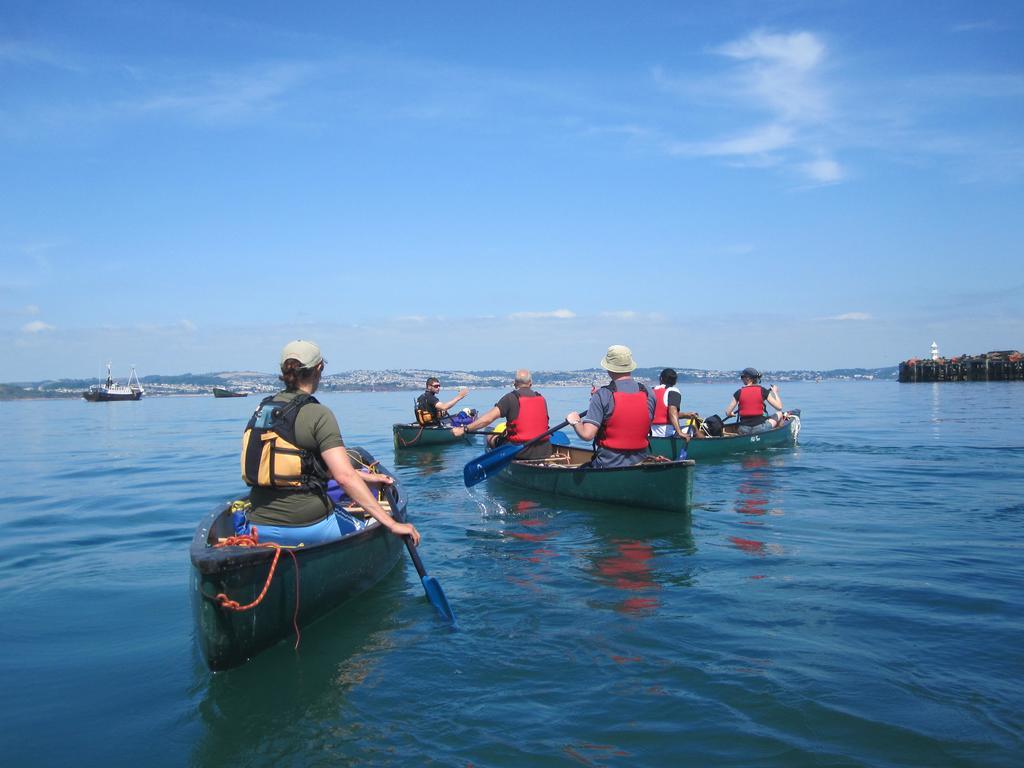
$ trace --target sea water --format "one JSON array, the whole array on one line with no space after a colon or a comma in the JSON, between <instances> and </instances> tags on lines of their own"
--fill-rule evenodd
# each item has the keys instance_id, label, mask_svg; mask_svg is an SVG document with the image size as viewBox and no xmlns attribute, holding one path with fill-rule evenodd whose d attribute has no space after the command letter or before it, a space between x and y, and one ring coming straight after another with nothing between
<instances>
[{"instance_id":1,"label":"sea water","mask_svg":"<svg viewBox=\"0 0 1024 768\"><path fill-rule=\"evenodd\" d=\"M0 503L0 678L4 683L0 752L3 765L296 766L326 765L621 766L732 765L1017 766L1024 746L1024 546L1024 383L919 384L823 382L781 384L783 402L804 412L798 447L697 465L691 516L580 503L488 483L465 490L461 467L481 450L479 443L394 453L390 424L412 416L409 393L325 393L321 399L337 413L348 445L362 445L396 471L410 498L409 514L423 535L421 555L459 617L456 631L443 624L425 598L415 570L405 561L371 591L303 630L298 652L285 641L236 670L211 675L197 652L190 608L188 546L196 525L210 510L242 492L238 461L241 430L257 399L151 398L129 403L0 402L6 437L0 447L8 487ZM734 385L682 385L685 409L723 414ZM545 390L554 420L587 404L587 389ZM502 392L478 389L465 402L484 411Z\"/></svg>"}]
</instances>

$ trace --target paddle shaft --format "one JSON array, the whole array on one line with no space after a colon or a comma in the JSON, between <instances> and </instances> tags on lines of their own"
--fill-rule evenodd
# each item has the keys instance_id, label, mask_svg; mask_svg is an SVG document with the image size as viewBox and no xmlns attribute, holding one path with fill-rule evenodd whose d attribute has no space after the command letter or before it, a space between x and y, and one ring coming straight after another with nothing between
<instances>
[{"instance_id":1,"label":"paddle shaft","mask_svg":"<svg viewBox=\"0 0 1024 768\"><path fill-rule=\"evenodd\" d=\"M520 447L524 449L533 445L559 431L569 425L568 419L551 428L536 438L521 445ZM581 420L587 413L587 410L584 410L578 414Z\"/></svg>"},{"instance_id":2,"label":"paddle shaft","mask_svg":"<svg viewBox=\"0 0 1024 768\"><path fill-rule=\"evenodd\" d=\"M566 420L544 432L531 440L521 444L514 444L508 443L480 456L466 464L463 471L464 481L467 488L472 486L499 472L510 463L524 450L551 436L568 425ZM583 411L580 416L585 415L587 411Z\"/></svg>"},{"instance_id":3,"label":"paddle shaft","mask_svg":"<svg viewBox=\"0 0 1024 768\"><path fill-rule=\"evenodd\" d=\"M409 536L404 536L405 543L417 572L421 579L425 578L427 574L419 555L417 549Z\"/></svg>"}]
</instances>

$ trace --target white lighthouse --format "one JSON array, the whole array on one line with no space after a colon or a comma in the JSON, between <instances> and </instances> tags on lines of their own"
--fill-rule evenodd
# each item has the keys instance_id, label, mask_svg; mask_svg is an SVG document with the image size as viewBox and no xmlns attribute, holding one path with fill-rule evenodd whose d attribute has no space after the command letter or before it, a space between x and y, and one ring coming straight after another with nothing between
<instances>
[{"instance_id":1,"label":"white lighthouse","mask_svg":"<svg viewBox=\"0 0 1024 768\"><path fill-rule=\"evenodd\" d=\"M940 359L939 350L937 343L934 340L931 345L931 360L936 361Z\"/></svg>"}]
</instances>

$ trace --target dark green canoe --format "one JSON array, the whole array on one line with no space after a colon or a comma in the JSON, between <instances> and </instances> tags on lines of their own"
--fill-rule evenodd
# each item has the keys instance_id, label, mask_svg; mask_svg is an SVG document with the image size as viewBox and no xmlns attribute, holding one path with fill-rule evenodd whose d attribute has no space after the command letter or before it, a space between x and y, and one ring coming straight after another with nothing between
<instances>
[{"instance_id":1,"label":"dark green canoe","mask_svg":"<svg viewBox=\"0 0 1024 768\"><path fill-rule=\"evenodd\" d=\"M470 437L454 437L450 427L430 426L423 426L412 422L412 424L393 424L394 445L396 449L419 447L437 446L458 443L464 444L469 441Z\"/></svg>"},{"instance_id":2,"label":"dark green canoe","mask_svg":"<svg viewBox=\"0 0 1024 768\"><path fill-rule=\"evenodd\" d=\"M772 448L788 447L794 444L800 431L800 415L792 415L782 426L769 431L748 435L736 435L736 424L731 424L726 427L726 433L720 437L707 437L700 439L690 439L688 446L686 441L676 437L649 437L649 446L652 454L672 459L677 458L685 445L687 452L687 457L699 461L716 459L736 454L750 453Z\"/></svg>"},{"instance_id":3,"label":"dark green canoe","mask_svg":"<svg viewBox=\"0 0 1024 768\"><path fill-rule=\"evenodd\" d=\"M236 392L222 388L214 387L213 392L214 397L219 398L236 398L247 397L249 393Z\"/></svg>"},{"instance_id":4,"label":"dark green canoe","mask_svg":"<svg viewBox=\"0 0 1024 768\"><path fill-rule=\"evenodd\" d=\"M491 431L478 430L461 437L456 437L452 434L451 427L426 426L414 423L410 424L393 424L394 445L396 449L427 447L434 447L457 443L464 444L471 442L477 436L491 434Z\"/></svg>"},{"instance_id":5,"label":"dark green canoe","mask_svg":"<svg viewBox=\"0 0 1024 768\"><path fill-rule=\"evenodd\" d=\"M192 600L196 634L204 660L213 671L236 667L263 650L286 638L294 638L296 595L295 564L299 566L298 625L303 628L356 595L371 588L396 565L404 550L404 542L371 518L368 526L333 542L283 550L265 598L252 609L240 612L223 608L215 598L220 592L244 606L256 600L264 587L274 555L274 549L235 546L213 547L214 542L234 534L229 504L212 512L198 527L190 547ZM406 498L397 483L383 487L392 516L403 523L406 518ZM364 449L352 449L369 465L374 460ZM378 464L377 471L392 474ZM295 553L294 562L288 551Z\"/></svg>"},{"instance_id":6,"label":"dark green canoe","mask_svg":"<svg viewBox=\"0 0 1024 768\"><path fill-rule=\"evenodd\" d=\"M594 469L583 465L593 457L593 451L574 447L557 447L549 459L524 461L513 461L495 476L509 484L563 496L611 504L626 508L646 508L685 513L691 507L694 461L661 461L651 460L629 467Z\"/></svg>"}]
</instances>

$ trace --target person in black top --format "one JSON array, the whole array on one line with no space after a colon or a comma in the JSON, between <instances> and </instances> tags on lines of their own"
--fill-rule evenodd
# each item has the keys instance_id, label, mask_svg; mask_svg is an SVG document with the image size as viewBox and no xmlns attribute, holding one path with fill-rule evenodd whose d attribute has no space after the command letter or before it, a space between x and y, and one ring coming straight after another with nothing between
<instances>
[{"instance_id":1,"label":"person in black top","mask_svg":"<svg viewBox=\"0 0 1024 768\"><path fill-rule=\"evenodd\" d=\"M488 437L488 447L493 448L507 442L520 442L531 437L533 432L542 433L548 428L547 410L543 397L532 389L532 377L529 370L521 369L516 371L514 389L500 398L494 406L465 427L455 427L452 433L457 437L461 436L468 430L476 430L487 426L499 418L506 418L506 430ZM545 439L517 454L516 459L543 459L549 457L552 451L550 441ZM522 401L526 399L539 399L540 403L530 403L529 423L520 417L524 410Z\"/></svg>"},{"instance_id":2,"label":"person in black top","mask_svg":"<svg viewBox=\"0 0 1024 768\"><path fill-rule=\"evenodd\" d=\"M425 392L417 398L415 409L416 422L425 426L450 426L450 422L444 423L448 416L448 411L456 404L467 396L470 391L466 388L462 388L454 398L446 402L440 402L437 394L441 387L439 380L435 377L429 377L426 382Z\"/></svg>"}]
</instances>

